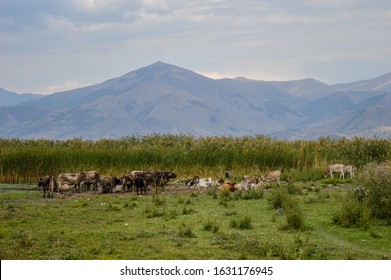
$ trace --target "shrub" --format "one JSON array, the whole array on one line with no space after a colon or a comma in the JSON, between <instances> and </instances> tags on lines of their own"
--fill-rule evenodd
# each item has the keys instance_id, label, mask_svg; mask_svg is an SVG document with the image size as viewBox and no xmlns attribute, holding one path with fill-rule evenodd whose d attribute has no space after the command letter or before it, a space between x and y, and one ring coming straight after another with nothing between
<instances>
[{"instance_id":1,"label":"shrub","mask_svg":"<svg viewBox=\"0 0 391 280\"><path fill-rule=\"evenodd\" d=\"M286 190L285 191L282 187L278 187L271 192L271 196L270 200L273 208L276 209L282 208L283 202L289 194L288 194Z\"/></svg>"},{"instance_id":2,"label":"shrub","mask_svg":"<svg viewBox=\"0 0 391 280\"><path fill-rule=\"evenodd\" d=\"M366 201L372 215L377 218L391 220L391 162L385 162L381 164L369 164L365 166L357 177L356 182L357 188L356 197L361 200L365 200Z\"/></svg>"},{"instance_id":3,"label":"shrub","mask_svg":"<svg viewBox=\"0 0 391 280\"><path fill-rule=\"evenodd\" d=\"M251 221L251 216L247 215L244 216L237 219L231 219L230 222L230 227L235 228L241 229L242 230L247 229L251 229L252 228Z\"/></svg>"},{"instance_id":4,"label":"shrub","mask_svg":"<svg viewBox=\"0 0 391 280\"><path fill-rule=\"evenodd\" d=\"M369 220L369 210L365 203L355 198L354 191L349 191L346 195L342 200L339 206L333 215L333 223L341 225L345 227L360 226L367 228Z\"/></svg>"},{"instance_id":5,"label":"shrub","mask_svg":"<svg viewBox=\"0 0 391 280\"><path fill-rule=\"evenodd\" d=\"M299 230L304 229L305 225L305 217L299 202L299 200L291 196L285 196L284 200L282 205L285 211L286 215L286 225L281 228L284 229L294 229Z\"/></svg>"}]
</instances>

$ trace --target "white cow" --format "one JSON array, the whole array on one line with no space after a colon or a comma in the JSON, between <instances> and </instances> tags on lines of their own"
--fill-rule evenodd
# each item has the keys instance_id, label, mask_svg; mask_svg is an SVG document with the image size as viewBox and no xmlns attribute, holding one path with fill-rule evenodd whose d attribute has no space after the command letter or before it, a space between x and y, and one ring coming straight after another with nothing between
<instances>
[{"instance_id":1,"label":"white cow","mask_svg":"<svg viewBox=\"0 0 391 280\"><path fill-rule=\"evenodd\" d=\"M328 176L329 174L330 178L333 178L333 173L340 173L339 179L340 178L344 179L345 178L345 174L344 171L345 165L343 164L333 164L328 166Z\"/></svg>"},{"instance_id":2,"label":"white cow","mask_svg":"<svg viewBox=\"0 0 391 280\"><path fill-rule=\"evenodd\" d=\"M76 186L79 173L60 173L58 176L59 192L61 193L64 191L69 191L71 185L72 185Z\"/></svg>"}]
</instances>

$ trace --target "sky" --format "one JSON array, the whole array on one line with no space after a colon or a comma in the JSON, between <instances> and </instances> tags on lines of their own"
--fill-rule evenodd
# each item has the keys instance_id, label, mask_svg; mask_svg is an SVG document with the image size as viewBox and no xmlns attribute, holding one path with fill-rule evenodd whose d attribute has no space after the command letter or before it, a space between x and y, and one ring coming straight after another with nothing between
<instances>
[{"instance_id":1,"label":"sky","mask_svg":"<svg viewBox=\"0 0 391 280\"><path fill-rule=\"evenodd\" d=\"M267 0L181 0L55 0L0 0L0 87L19 93L31 92L47 94L102 82L159 61L176 65L213 78L232 77L243 77L261 80L292 80L313 78L329 84L349 82L373 78L391 71L391 1L387 0Z\"/></svg>"}]
</instances>

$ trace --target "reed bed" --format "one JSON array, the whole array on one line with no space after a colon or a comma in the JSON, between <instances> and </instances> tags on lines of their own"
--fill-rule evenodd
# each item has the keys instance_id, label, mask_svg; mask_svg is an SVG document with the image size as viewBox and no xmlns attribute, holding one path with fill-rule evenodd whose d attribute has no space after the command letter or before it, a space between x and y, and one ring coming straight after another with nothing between
<instances>
[{"instance_id":1,"label":"reed bed","mask_svg":"<svg viewBox=\"0 0 391 280\"><path fill-rule=\"evenodd\" d=\"M371 162L378 163L391 159L391 140L357 138L345 139L320 138L316 140L309 140L285 141L260 135L243 137L222 136L206 137L197 137L189 135L167 135L156 134L145 136L132 136L119 139L103 139L94 141L77 138L63 141L53 140L0 139L0 183L35 183L38 176L49 174L57 174L63 172L77 172L91 170L97 170L100 174L115 175L121 175L132 170L149 169L161 169L175 171L180 178L196 175L222 177L225 170L232 170L235 175L240 176L248 174L260 175L269 170L279 169L285 174L294 177L298 180L311 180L320 179L329 163L337 163L352 164L359 168L364 165Z\"/></svg>"}]
</instances>

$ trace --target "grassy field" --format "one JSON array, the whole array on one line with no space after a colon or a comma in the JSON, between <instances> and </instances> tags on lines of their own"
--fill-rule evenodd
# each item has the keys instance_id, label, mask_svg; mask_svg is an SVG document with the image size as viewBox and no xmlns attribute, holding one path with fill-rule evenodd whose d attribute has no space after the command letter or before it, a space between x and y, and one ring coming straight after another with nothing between
<instances>
[{"instance_id":1,"label":"grassy field","mask_svg":"<svg viewBox=\"0 0 391 280\"><path fill-rule=\"evenodd\" d=\"M68 195L57 194L53 199L42 198L42 191L31 185L1 185L0 196L0 259L7 259L197 259L378 259L391 259L391 227L382 220L372 219L364 226L345 227L335 223L333 218L351 187L349 180L344 181L334 180L333 185L328 181L306 182L297 182L279 187L275 185L268 186L261 192L225 192L217 191L213 188L204 191L190 190L180 184L172 183L167 187L165 193L137 196L133 193L100 195L96 193L84 193ZM280 207L278 197L282 195L291 203ZM288 209L295 209L292 216Z\"/></svg>"},{"instance_id":2,"label":"grassy field","mask_svg":"<svg viewBox=\"0 0 391 280\"><path fill-rule=\"evenodd\" d=\"M153 135L141 137L134 136L116 140L103 140L94 141L75 139L64 141L8 139L0 139L0 259L7 259L386 259L391 258L391 164L380 165L391 160L391 140L369 139L340 139L322 138L312 141L283 141L262 136L248 137L196 137L184 135ZM57 195L52 199L42 198L42 191L36 187L37 177L43 175L96 170L99 174L121 176L131 170L154 169L172 171L178 175L178 182L172 182L163 194L138 196L133 193L100 195L96 193L74 193L70 195ZM220 192L213 188L203 192L188 189L179 183L179 179L186 179L195 176L222 178L227 169L235 174L234 180L240 181L244 175L261 175L276 169L282 170L283 177L293 178L289 184L266 186L262 192ZM358 170L359 180L324 179L323 175L329 163L353 164Z\"/></svg>"}]
</instances>

